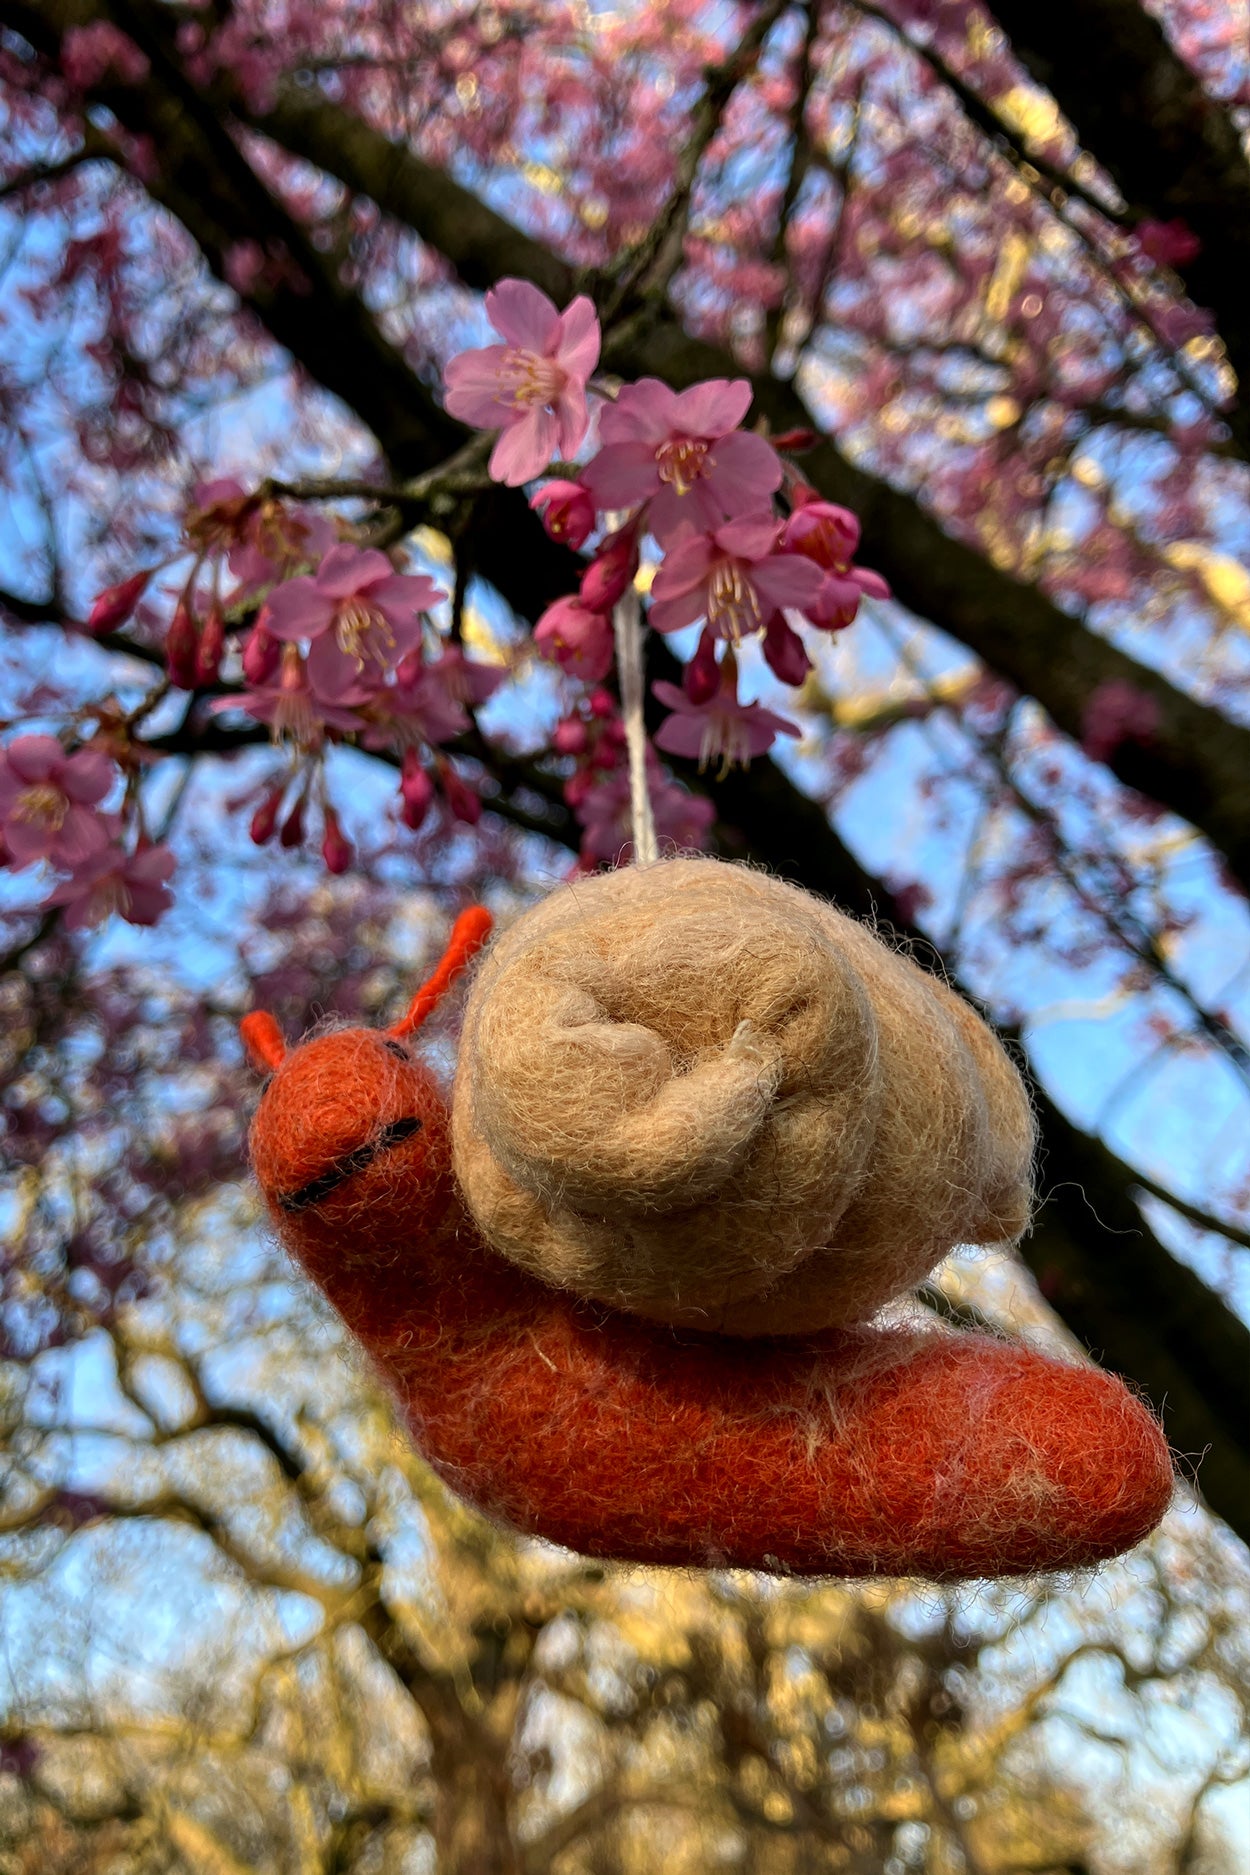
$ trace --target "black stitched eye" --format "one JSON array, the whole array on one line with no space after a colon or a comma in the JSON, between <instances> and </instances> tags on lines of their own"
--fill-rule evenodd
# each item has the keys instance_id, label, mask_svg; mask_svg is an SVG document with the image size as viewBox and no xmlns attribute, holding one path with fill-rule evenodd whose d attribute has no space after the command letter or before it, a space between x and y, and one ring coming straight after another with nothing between
<instances>
[{"instance_id":1,"label":"black stitched eye","mask_svg":"<svg viewBox=\"0 0 1250 1875\"><path fill-rule=\"evenodd\" d=\"M273 1073L267 1073L259 1083L258 1094L262 1098L270 1086L274 1078Z\"/></svg>"},{"instance_id":2,"label":"black stitched eye","mask_svg":"<svg viewBox=\"0 0 1250 1875\"><path fill-rule=\"evenodd\" d=\"M392 1039L384 1038L383 1044L386 1049L404 1062L409 1062L408 1052L401 1043Z\"/></svg>"},{"instance_id":3,"label":"black stitched eye","mask_svg":"<svg viewBox=\"0 0 1250 1875\"><path fill-rule=\"evenodd\" d=\"M375 1138L364 1142L296 1192L279 1196L276 1203L288 1213L304 1210L317 1204L349 1179L366 1169L379 1154L411 1137L422 1130L424 1121L416 1115L391 1121Z\"/></svg>"}]
</instances>

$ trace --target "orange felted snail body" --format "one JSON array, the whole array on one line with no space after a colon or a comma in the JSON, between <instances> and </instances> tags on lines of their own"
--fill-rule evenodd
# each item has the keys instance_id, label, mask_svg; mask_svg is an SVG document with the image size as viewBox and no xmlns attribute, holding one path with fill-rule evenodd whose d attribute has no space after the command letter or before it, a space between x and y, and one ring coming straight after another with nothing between
<instances>
[{"instance_id":1,"label":"orange felted snail body","mask_svg":"<svg viewBox=\"0 0 1250 1875\"><path fill-rule=\"evenodd\" d=\"M1113 1377L1000 1340L865 1318L925 1272L954 1240L1012 1236L1027 1217L1031 1122L1016 1072L970 1009L816 900L755 874L707 861L674 861L565 887L516 923L485 957L469 1003L451 1123L439 1084L408 1046L412 1030L488 933L485 913L464 914L443 965L396 1030L322 1033L287 1053L270 1017L246 1019L252 1057L273 1071L252 1128L253 1161L276 1227L391 1383L417 1443L445 1480L489 1515L590 1554L640 1561L844 1574L995 1575L1092 1562L1131 1546L1161 1517L1172 1487L1168 1450L1154 1418Z\"/></svg>"}]
</instances>

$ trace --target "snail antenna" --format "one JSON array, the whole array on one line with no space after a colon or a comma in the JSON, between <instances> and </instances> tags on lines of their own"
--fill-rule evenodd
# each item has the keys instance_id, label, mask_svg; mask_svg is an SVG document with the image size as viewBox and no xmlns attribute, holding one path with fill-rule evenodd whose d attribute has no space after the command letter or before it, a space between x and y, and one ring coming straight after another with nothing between
<instances>
[{"instance_id":1,"label":"snail antenna","mask_svg":"<svg viewBox=\"0 0 1250 1875\"><path fill-rule=\"evenodd\" d=\"M456 920L442 958L433 973L417 991L404 1015L385 1032L396 1039L411 1035L426 1019L449 989L454 979L486 942L493 927L493 918L485 907L473 906L462 913Z\"/></svg>"},{"instance_id":2,"label":"snail antenna","mask_svg":"<svg viewBox=\"0 0 1250 1875\"><path fill-rule=\"evenodd\" d=\"M267 1011L254 1011L243 1018L239 1025L239 1031L251 1064L259 1072L271 1072L279 1066L286 1054L286 1045L280 1029L274 1017Z\"/></svg>"}]
</instances>

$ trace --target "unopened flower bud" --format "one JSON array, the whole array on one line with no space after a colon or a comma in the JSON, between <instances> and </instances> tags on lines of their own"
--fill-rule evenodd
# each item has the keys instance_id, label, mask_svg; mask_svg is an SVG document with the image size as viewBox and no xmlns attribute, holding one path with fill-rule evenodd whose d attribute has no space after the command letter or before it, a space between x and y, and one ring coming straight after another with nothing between
<instances>
[{"instance_id":1,"label":"unopened flower bud","mask_svg":"<svg viewBox=\"0 0 1250 1875\"><path fill-rule=\"evenodd\" d=\"M331 874L339 875L348 870L354 857L353 848L342 832L338 818L333 808L327 806L324 813L324 836L321 850L324 863Z\"/></svg>"},{"instance_id":2,"label":"unopened flower bud","mask_svg":"<svg viewBox=\"0 0 1250 1875\"><path fill-rule=\"evenodd\" d=\"M225 631L223 617L215 606L210 612L201 633L196 658L196 679L202 685L216 682L225 646Z\"/></svg>"},{"instance_id":3,"label":"unopened flower bud","mask_svg":"<svg viewBox=\"0 0 1250 1875\"><path fill-rule=\"evenodd\" d=\"M250 837L255 844L264 846L272 837L276 828L277 818L285 790L284 786L280 786L271 791L254 812L250 825Z\"/></svg>"},{"instance_id":4,"label":"unopened flower bud","mask_svg":"<svg viewBox=\"0 0 1250 1875\"><path fill-rule=\"evenodd\" d=\"M86 624L90 631L100 633L112 631L128 620L151 577L154 569L147 569L107 589L95 598Z\"/></svg>"},{"instance_id":5,"label":"unopened flower bud","mask_svg":"<svg viewBox=\"0 0 1250 1875\"><path fill-rule=\"evenodd\" d=\"M706 629L702 634L695 652L685 670L683 677L683 689L692 702L699 704L709 701L719 687L722 676L717 662L715 635Z\"/></svg>"},{"instance_id":6,"label":"unopened flower bud","mask_svg":"<svg viewBox=\"0 0 1250 1875\"><path fill-rule=\"evenodd\" d=\"M583 604L593 611L606 612L619 600L630 585L637 567L636 539L631 535L604 547L591 561L581 579L580 594Z\"/></svg>"},{"instance_id":7,"label":"unopened flower bud","mask_svg":"<svg viewBox=\"0 0 1250 1875\"><path fill-rule=\"evenodd\" d=\"M171 682L180 688L191 689L195 687L198 646L198 636L193 619L184 605L180 603L177 607L167 632L165 650L167 671Z\"/></svg>"},{"instance_id":8,"label":"unopened flower bud","mask_svg":"<svg viewBox=\"0 0 1250 1875\"><path fill-rule=\"evenodd\" d=\"M816 432L809 427L797 427L775 435L770 439L774 448L780 452L792 454L806 453L814 447L817 439Z\"/></svg>"},{"instance_id":9,"label":"unopened flower bud","mask_svg":"<svg viewBox=\"0 0 1250 1875\"><path fill-rule=\"evenodd\" d=\"M295 848L301 844L304 836L304 801L302 796L297 801L281 827L279 838L280 845L285 848Z\"/></svg>"},{"instance_id":10,"label":"unopened flower bud","mask_svg":"<svg viewBox=\"0 0 1250 1875\"><path fill-rule=\"evenodd\" d=\"M441 779L444 795L452 815L457 819L474 826L481 819L482 803L476 792L455 770L450 764L445 764L441 771Z\"/></svg>"},{"instance_id":11,"label":"unopened flower bud","mask_svg":"<svg viewBox=\"0 0 1250 1875\"><path fill-rule=\"evenodd\" d=\"M550 538L576 548L584 544L594 527L595 507L589 492L578 482L557 479L547 482L531 497L530 506L540 514L544 527Z\"/></svg>"},{"instance_id":12,"label":"unopened flower bud","mask_svg":"<svg viewBox=\"0 0 1250 1875\"><path fill-rule=\"evenodd\" d=\"M281 643L260 623L256 623L244 646L242 660L244 678L251 685L258 686L264 684L272 675L277 666L281 651Z\"/></svg>"},{"instance_id":13,"label":"unopened flower bud","mask_svg":"<svg viewBox=\"0 0 1250 1875\"><path fill-rule=\"evenodd\" d=\"M559 723L553 733L552 746L556 752L565 755L577 755L583 753L587 746L588 734L586 724L579 717L570 717Z\"/></svg>"},{"instance_id":14,"label":"unopened flower bud","mask_svg":"<svg viewBox=\"0 0 1250 1875\"><path fill-rule=\"evenodd\" d=\"M408 748L403 759L400 788L403 801L401 816L405 824L412 830L418 829L425 820L434 796L434 785L416 750Z\"/></svg>"}]
</instances>

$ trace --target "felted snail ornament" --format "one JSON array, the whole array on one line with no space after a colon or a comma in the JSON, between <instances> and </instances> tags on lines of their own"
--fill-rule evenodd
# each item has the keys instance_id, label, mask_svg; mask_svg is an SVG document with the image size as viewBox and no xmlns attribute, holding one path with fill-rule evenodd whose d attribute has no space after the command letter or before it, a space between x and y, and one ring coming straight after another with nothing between
<instances>
[{"instance_id":1,"label":"felted snail ornament","mask_svg":"<svg viewBox=\"0 0 1250 1875\"><path fill-rule=\"evenodd\" d=\"M845 1575L997 1576L1091 1563L1129 1548L1158 1523L1173 1488L1168 1449L1156 1421L1116 1378L1003 1340L876 1318L958 1241L1005 1241L1026 1223L1033 1129L1014 1067L972 1010L866 931L800 890L713 860L671 860L566 886L517 921L485 956L469 999L452 1107L408 1038L490 931L483 910L463 914L440 968L395 1029L324 1032L288 1052L271 1017L254 1014L242 1026L253 1060L272 1071L252 1128L252 1161L279 1235L335 1305L394 1390L417 1444L446 1483L490 1516L590 1555L625 1560Z\"/></svg>"}]
</instances>

